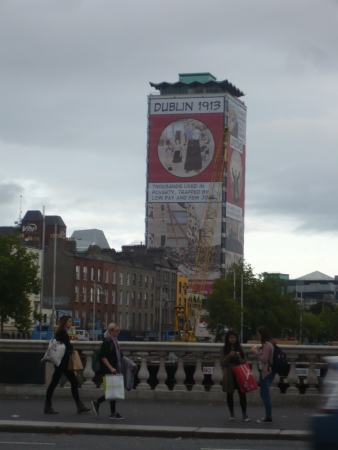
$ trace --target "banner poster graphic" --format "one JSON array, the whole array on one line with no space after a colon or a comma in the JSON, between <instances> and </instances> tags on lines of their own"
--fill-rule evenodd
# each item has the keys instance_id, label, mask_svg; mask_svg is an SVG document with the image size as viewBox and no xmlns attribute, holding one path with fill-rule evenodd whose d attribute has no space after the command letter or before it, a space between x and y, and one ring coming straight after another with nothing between
<instances>
[{"instance_id":1,"label":"banner poster graphic","mask_svg":"<svg viewBox=\"0 0 338 450\"><path fill-rule=\"evenodd\" d=\"M239 255L239 254L228 251L226 251L226 259L225 257L226 265L225 263L226 267L225 268L226 272L230 270L232 265L235 264L239 264L242 259L243 259L243 255Z\"/></svg>"},{"instance_id":2,"label":"banner poster graphic","mask_svg":"<svg viewBox=\"0 0 338 450\"><path fill-rule=\"evenodd\" d=\"M230 252L238 254L243 256L244 242L244 229L243 222L235 220L227 216L226 221L226 249Z\"/></svg>"},{"instance_id":3,"label":"banner poster graphic","mask_svg":"<svg viewBox=\"0 0 338 450\"><path fill-rule=\"evenodd\" d=\"M234 222L229 221L227 232L229 236L229 250L243 254L243 229L242 225L244 205L245 141L245 109L227 95L222 96L188 97L165 97L149 96L147 187L147 209L146 213L147 247L165 247L167 254L182 273L191 280L194 274L200 236L203 225L204 211L209 200L208 195L214 170L214 161L219 146L223 146L223 132L226 121L225 108L228 104L231 133L228 143L227 197L230 191L228 210ZM205 290L209 293L213 281L221 275L222 237L222 206L220 201L216 220ZM234 139L232 147L229 143L231 138Z\"/></svg>"},{"instance_id":4,"label":"banner poster graphic","mask_svg":"<svg viewBox=\"0 0 338 450\"><path fill-rule=\"evenodd\" d=\"M244 148L246 144L246 109L241 105L230 98L228 100L228 115L230 134L230 146L232 149L242 153L244 152Z\"/></svg>"},{"instance_id":5,"label":"banner poster graphic","mask_svg":"<svg viewBox=\"0 0 338 450\"><path fill-rule=\"evenodd\" d=\"M148 247L165 247L168 256L178 268L179 271L190 279L193 277L198 249L199 237L202 225L202 221L205 205L204 203L179 202L173 203L148 203L147 214L148 231L147 240ZM214 280L220 276L221 258L221 202L218 211L210 258L209 269L206 280ZM208 290L211 288L211 283L206 283Z\"/></svg>"}]
</instances>

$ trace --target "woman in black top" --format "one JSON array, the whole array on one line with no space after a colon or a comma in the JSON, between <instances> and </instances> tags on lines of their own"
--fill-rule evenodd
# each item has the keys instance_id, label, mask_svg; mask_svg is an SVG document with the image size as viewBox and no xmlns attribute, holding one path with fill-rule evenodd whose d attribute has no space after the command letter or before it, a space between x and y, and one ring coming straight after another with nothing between
<instances>
[{"instance_id":1,"label":"woman in black top","mask_svg":"<svg viewBox=\"0 0 338 450\"><path fill-rule=\"evenodd\" d=\"M121 374L121 362L123 357L123 353L120 349L117 339L120 330L119 326L114 323L110 323L104 335L105 338L101 346L100 352L101 360L101 372L102 376L110 374ZM116 401L111 399L110 404L110 419L125 419L116 410ZM100 404L105 401L105 396L103 395L96 401L92 401L93 409L98 416Z\"/></svg>"},{"instance_id":2,"label":"woman in black top","mask_svg":"<svg viewBox=\"0 0 338 450\"><path fill-rule=\"evenodd\" d=\"M71 354L73 353L73 348L67 331L72 327L72 318L68 315L64 315L60 317L58 327L54 338L65 345L66 350L59 366L54 366L55 369L50 383L47 389L44 411L47 414L55 414L59 413L52 408L52 398L54 391L58 384L63 374L66 376L71 384L71 389L72 395L76 403L78 413L87 412L91 410L91 408L86 408L80 400L79 395L77 378L73 370L68 370L68 366Z\"/></svg>"},{"instance_id":3,"label":"woman in black top","mask_svg":"<svg viewBox=\"0 0 338 450\"><path fill-rule=\"evenodd\" d=\"M221 364L223 371L223 391L227 393L227 404L229 409L231 421L235 420L233 395L236 389L238 391L243 421L250 422L250 420L246 413L246 408L247 404L246 399L246 394L240 391L235 375L232 368L246 362L246 356L244 351L238 340L238 335L233 331L231 330L227 332L225 339L225 344L222 350L221 357Z\"/></svg>"}]
</instances>

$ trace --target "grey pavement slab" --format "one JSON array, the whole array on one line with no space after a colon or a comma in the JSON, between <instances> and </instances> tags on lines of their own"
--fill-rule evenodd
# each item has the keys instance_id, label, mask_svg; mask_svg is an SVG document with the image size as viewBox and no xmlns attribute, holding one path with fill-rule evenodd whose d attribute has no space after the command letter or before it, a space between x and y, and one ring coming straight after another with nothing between
<instances>
[{"instance_id":1,"label":"grey pavement slab","mask_svg":"<svg viewBox=\"0 0 338 450\"><path fill-rule=\"evenodd\" d=\"M226 404L190 403L139 402L123 401L117 402L117 411L126 418L122 421L114 421L109 418L109 401L104 402L101 406L99 417L92 412L84 414L77 414L75 404L72 399L55 399L52 406L60 413L56 415L47 415L43 413L44 403L42 399L30 398L0 398L0 431L12 431L16 429L21 432L29 429L35 432L66 432L70 430L75 433L128 435L157 436L178 436L185 437L190 436L202 438L206 436L217 438L227 436L234 438L259 438L263 436L282 439L306 439L308 435L310 416L316 411L311 407L273 407L273 414L274 422L270 425L257 424L256 420L265 415L263 405L249 405L247 412L251 419L250 423L242 422L239 404L235 405L236 421L230 422ZM89 406L89 401L84 403Z\"/></svg>"}]
</instances>

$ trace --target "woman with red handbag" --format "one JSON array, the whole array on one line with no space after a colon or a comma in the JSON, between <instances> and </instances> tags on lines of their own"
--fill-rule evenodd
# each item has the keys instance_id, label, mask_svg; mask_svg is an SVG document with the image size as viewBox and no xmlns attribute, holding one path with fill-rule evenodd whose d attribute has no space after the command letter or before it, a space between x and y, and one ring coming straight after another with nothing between
<instances>
[{"instance_id":1,"label":"woman with red handbag","mask_svg":"<svg viewBox=\"0 0 338 450\"><path fill-rule=\"evenodd\" d=\"M221 354L221 364L223 371L223 391L227 393L227 403L230 413L230 422L235 420L233 395L236 389L238 391L243 421L250 422L250 420L246 413L246 394L240 390L234 373L232 369L236 366L246 362L246 356L243 349L239 343L237 334L232 330L227 332L225 339L225 344Z\"/></svg>"}]
</instances>

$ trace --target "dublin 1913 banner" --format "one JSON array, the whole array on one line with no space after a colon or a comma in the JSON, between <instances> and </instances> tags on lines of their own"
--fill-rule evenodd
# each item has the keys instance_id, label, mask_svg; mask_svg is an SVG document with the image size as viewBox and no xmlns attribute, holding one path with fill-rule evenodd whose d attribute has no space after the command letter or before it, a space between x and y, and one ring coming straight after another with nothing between
<instances>
[{"instance_id":1,"label":"dublin 1913 banner","mask_svg":"<svg viewBox=\"0 0 338 450\"><path fill-rule=\"evenodd\" d=\"M168 255L184 275L191 279L194 272L205 205L210 200L208 195L214 169L214 161L217 150L222 143L224 127L228 122L229 95L214 96L168 97L149 95L149 118L146 227L146 239L148 247L165 247ZM236 225L243 222L244 200L244 165L245 145L241 147L242 142L237 136L233 146L237 143L244 155L239 157L241 165L234 156L232 165L236 187L234 193L229 202L234 211L230 218L236 224L231 227L231 234L235 229L242 234L242 227ZM225 201L219 204L206 283L207 289L220 274L222 265L225 267L225 261L222 262L222 251L224 260L226 248L222 249L222 235L226 235L225 222L225 215L222 210L226 205ZM229 151L237 154L239 150L229 147ZM243 244L241 254L243 256ZM230 252L235 249L231 247Z\"/></svg>"}]
</instances>

